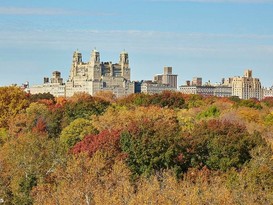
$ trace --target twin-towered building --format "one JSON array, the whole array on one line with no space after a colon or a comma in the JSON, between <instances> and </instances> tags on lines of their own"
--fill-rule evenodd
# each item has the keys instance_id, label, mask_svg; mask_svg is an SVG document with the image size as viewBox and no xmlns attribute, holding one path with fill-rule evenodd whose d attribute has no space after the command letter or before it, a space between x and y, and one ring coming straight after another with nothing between
<instances>
[{"instance_id":1,"label":"twin-towered building","mask_svg":"<svg viewBox=\"0 0 273 205\"><path fill-rule=\"evenodd\" d=\"M73 59L69 78L66 84L66 96L72 96L76 92L84 92L88 93L92 95L99 91L110 91L114 93L118 97L125 96L129 94L134 93L134 83L131 82L131 70L129 66L129 60L128 53L124 51L120 53L119 63L105 62L101 62L100 58L100 54L97 50L93 50L91 54L90 61L85 64L82 60L82 54L77 51L73 53Z\"/></svg>"},{"instance_id":2,"label":"twin-towered building","mask_svg":"<svg viewBox=\"0 0 273 205\"><path fill-rule=\"evenodd\" d=\"M124 51L120 53L119 63L105 62L101 62L100 57L100 53L96 50L92 50L90 60L87 62L83 62L81 53L77 51L74 52L70 72L69 79L64 83L61 77L61 73L57 71L53 72L52 78L44 78L44 84L30 87L30 92L34 94L39 93L49 92L55 96L62 96L69 97L73 95L77 92L85 92L92 95L100 91L110 91L114 93L117 97L125 96L129 94L134 93L135 89L134 83L130 81L131 69L130 71L128 53Z\"/></svg>"}]
</instances>

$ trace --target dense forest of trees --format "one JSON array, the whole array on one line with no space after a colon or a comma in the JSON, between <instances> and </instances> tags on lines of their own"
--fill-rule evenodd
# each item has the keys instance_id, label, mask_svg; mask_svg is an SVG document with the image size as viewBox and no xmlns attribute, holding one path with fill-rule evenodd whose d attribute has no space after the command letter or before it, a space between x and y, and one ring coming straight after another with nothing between
<instances>
[{"instance_id":1,"label":"dense forest of trees","mask_svg":"<svg viewBox=\"0 0 273 205\"><path fill-rule=\"evenodd\" d=\"M100 92L95 96L79 93L70 98L55 98L49 94L30 95L24 92L19 87L0 87L0 199L5 204L26 205L30 204L51 205L84 204L88 205L101 204L129 205L134 204L181 205L229 205L234 204L273 205L273 97L259 101L254 99L242 100L235 97L228 98L206 97L195 95L186 95L176 92L165 92L153 95L135 94L119 99L109 92Z\"/></svg>"}]
</instances>

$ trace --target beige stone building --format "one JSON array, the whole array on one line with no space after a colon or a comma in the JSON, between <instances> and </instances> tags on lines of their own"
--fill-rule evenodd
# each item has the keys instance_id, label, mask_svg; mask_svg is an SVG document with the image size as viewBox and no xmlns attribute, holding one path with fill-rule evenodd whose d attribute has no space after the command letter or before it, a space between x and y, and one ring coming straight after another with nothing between
<instances>
[{"instance_id":1,"label":"beige stone building","mask_svg":"<svg viewBox=\"0 0 273 205\"><path fill-rule=\"evenodd\" d=\"M74 51L70 73L69 78L65 84L60 77L61 74L58 72L54 72L50 82L48 78L44 78L44 84L42 85L34 86L30 88L30 93L40 93L49 92L55 96L64 96L68 97L72 96L75 92L85 92L92 95L99 91L110 91L114 93L117 97L125 96L129 94L134 93L134 83L130 81L130 75L131 71L129 65L129 58L127 52L123 51L120 55L119 63L105 62L100 62L100 54L97 50L93 50L91 54L90 60L87 62L83 62L82 58L82 54L78 51Z\"/></svg>"},{"instance_id":2,"label":"beige stone building","mask_svg":"<svg viewBox=\"0 0 273 205\"><path fill-rule=\"evenodd\" d=\"M153 82L152 80L143 81L136 83L136 92L140 92L148 94L151 94L160 93L164 91L177 91L177 75L172 73L172 67L164 67L164 73L162 74L156 75L155 74Z\"/></svg>"},{"instance_id":3,"label":"beige stone building","mask_svg":"<svg viewBox=\"0 0 273 205\"><path fill-rule=\"evenodd\" d=\"M173 87L177 89L177 74L173 74L172 71L172 67L164 67L164 72L163 74L155 75L154 78L154 82L158 82L156 83L161 84L170 85L168 86Z\"/></svg>"},{"instance_id":4,"label":"beige stone building","mask_svg":"<svg viewBox=\"0 0 273 205\"><path fill-rule=\"evenodd\" d=\"M61 77L61 73L57 71L55 71L52 73L52 77L50 79L47 77L44 78L44 83L40 85L36 85L28 88L28 92L29 92L32 94L45 93L49 93L57 97L64 97L66 94L66 87L64 83L63 84L63 80Z\"/></svg>"},{"instance_id":5,"label":"beige stone building","mask_svg":"<svg viewBox=\"0 0 273 205\"><path fill-rule=\"evenodd\" d=\"M253 78L252 75L252 70L245 70L244 72L244 76L240 77L236 77L224 79L223 78L221 84L210 86L212 85L201 85L202 83L202 78L193 78L192 82L188 81L186 81L186 85L183 85L179 87L180 92L187 94L193 94L208 95L212 95L220 97L224 97L237 96L241 99L245 99L256 98L260 100L262 99L264 95L260 80L257 78ZM270 95L270 91L268 91L268 95Z\"/></svg>"},{"instance_id":6,"label":"beige stone building","mask_svg":"<svg viewBox=\"0 0 273 205\"><path fill-rule=\"evenodd\" d=\"M263 88L263 98L273 97L273 86L269 88Z\"/></svg>"},{"instance_id":7,"label":"beige stone building","mask_svg":"<svg viewBox=\"0 0 273 205\"><path fill-rule=\"evenodd\" d=\"M200 77L193 77L192 81L192 85L195 86L202 86L202 78Z\"/></svg>"},{"instance_id":8,"label":"beige stone building","mask_svg":"<svg viewBox=\"0 0 273 205\"><path fill-rule=\"evenodd\" d=\"M260 100L263 98L263 91L262 89L260 80L257 78L253 78L252 75L252 70L245 70L244 72L244 76L240 77L233 77L232 80L231 84L232 86L232 96L237 96L241 99L245 99L256 98Z\"/></svg>"}]
</instances>

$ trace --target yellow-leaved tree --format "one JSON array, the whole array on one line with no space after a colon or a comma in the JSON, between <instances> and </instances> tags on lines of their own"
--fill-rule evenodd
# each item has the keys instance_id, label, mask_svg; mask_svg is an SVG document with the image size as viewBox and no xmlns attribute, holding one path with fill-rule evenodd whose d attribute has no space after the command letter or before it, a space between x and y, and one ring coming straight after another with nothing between
<instances>
[{"instance_id":1,"label":"yellow-leaved tree","mask_svg":"<svg viewBox=\"0 0 273 205\"><path fill-rule=\"evenodd\" d=\"M7 128L9 120L12 120L13 117L22 110L26 108L29 104L29 101L27 93L22 90L21 88L14 86L11 86L7 87L0 87L0 127L5 128Z\"/></svg>"}]
</instances>

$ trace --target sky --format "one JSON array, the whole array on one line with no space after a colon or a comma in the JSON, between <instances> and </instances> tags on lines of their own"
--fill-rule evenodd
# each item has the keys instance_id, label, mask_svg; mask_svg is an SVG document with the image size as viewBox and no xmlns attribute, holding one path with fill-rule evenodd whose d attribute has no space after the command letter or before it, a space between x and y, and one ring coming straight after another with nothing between
<instances>
[{"instance_id":1,"label":"sky","mask_svg":"<svg viewBox=\"0 0 273 205\"><path fill-rule=\"evenodd\" d=\"M73 53L77 49L82 53L84 62L89 62L91 51L96 48L100 53L100 59L104 62L108 61L119 62L119 53L124 50L128 52L130 63L132 80L152 80L154 75L163 73L163 66L172 66L174 74L178 74L178 84L181 85L195 77L202 77L204 82L218 83L223 78L243 75L245 69L252 69L254 77L260 78L263 86L268 87L273 85L273 0L95 0L82 0L78 1L64 0L48 0L44 1L32 0L25 1L19 0L0 0L0 86L23 83L29 81L30 85L42 84L44 76L51 77L53 71L60 71L64 80L68 79Z\"/></svg>"}]
</instances>

